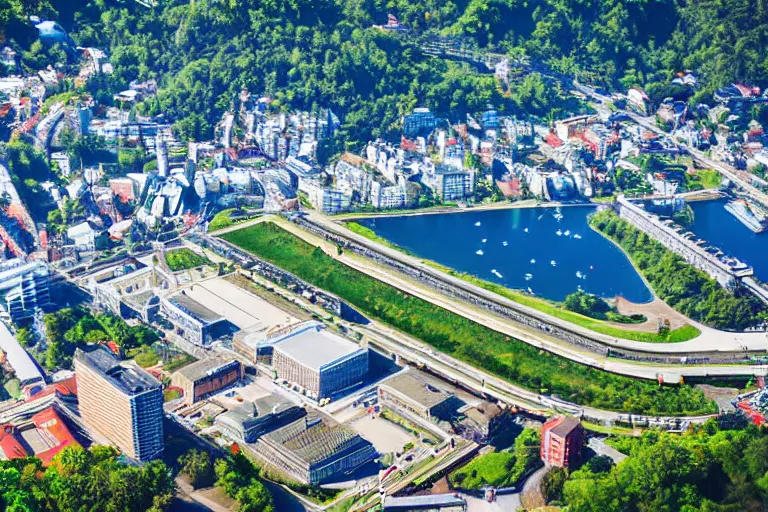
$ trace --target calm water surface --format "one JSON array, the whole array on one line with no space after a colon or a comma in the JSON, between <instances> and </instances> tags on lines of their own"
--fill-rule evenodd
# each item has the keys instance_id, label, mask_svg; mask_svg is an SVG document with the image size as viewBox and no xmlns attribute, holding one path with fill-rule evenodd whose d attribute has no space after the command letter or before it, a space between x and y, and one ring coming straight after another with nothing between
<instances>
[{"instance_id":1,"label":"calm water surface","mask_svg":"<svg viewBox=\"0 0 768 512\"><path fill-rule=\"evenodd\" d=\"M589 228L587 218L595 208L577 206L561 208L562 218L558 220L555 208L526 208L443 214L435 214L364 219L358 221L381 236L419 256L507 287L525 290L529 288L538 296L559 301L579 289L608 298L620 295L633 302L642 303L652 301L652 294L624 254L611 242Z\"/></svg>"},{"instance_id":2,"label":"calm water surface","mask_svg":"<svg viewBox=\"0 0 768 512\"><path fill-rule=\"evenodd\" d=\"M695 217L691 231L714 246L718 247L725 253L746 262L753 267L757 278L764 282L768 282L768 231L759 234L755 234L724 208L726 201L691 202Z\"/></svg>"}]
</instances>

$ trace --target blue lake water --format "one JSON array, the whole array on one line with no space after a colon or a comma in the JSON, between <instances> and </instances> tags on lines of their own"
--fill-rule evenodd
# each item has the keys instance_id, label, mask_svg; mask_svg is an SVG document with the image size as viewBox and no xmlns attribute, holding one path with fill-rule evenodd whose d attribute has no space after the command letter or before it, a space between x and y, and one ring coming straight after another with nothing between
<instances>
[{"instance_id":1,"label":"blue lake water","mask_svg":"<svg viewBox=\"0 0 768 512\"><path fill-rule=\"evenodd\" d=\"M530 287L534 294L552 300L561 301L569 294L580 289L607 298L620 296L637 303L650 302L652 294L622 251L611 242L589 228L587 218L594 208L577 206L561 208L562 219L557 220L555 208L526 208L458 213L369 218L358 221L381 236L417 255L452 268L507 287L526 290Z\"/></svg>"},{"instance_id":2,"label":"blue lake water","mask_svg":"<svg viewBox=\"0 0 768 512\"><path fill-rule=\"evenodd\" d=\"M768 282L768 231L759 234L755 234L724 208L726 201L691 202L695 218L691 231L714 246L720 248L724 253L737 258L754 267L755 277L764 282Z\"/></svg>"}]
</instances>

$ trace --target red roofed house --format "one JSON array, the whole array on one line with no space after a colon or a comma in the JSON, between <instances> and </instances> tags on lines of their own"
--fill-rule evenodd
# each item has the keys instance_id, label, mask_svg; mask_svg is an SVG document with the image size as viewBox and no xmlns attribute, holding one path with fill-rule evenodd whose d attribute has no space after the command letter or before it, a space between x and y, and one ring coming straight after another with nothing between
<instances>
[{"instance_id":1,"label":"red roofed house","mask_svg":"<svg viewBox=\"0 0 768 512\"><path fill-rule=\"evenodd\" d=\"M548 133L545 139L545 142L551 146L556 148L561 146L562 144L563 146L563 142L555 133L551 132L549 133Z\"/></svg>"},{"instance_id":2,"label":"red roofed house","mask_svg":"<svg viewBox=\"0 0 768 512\"><path fill-rule=\"evenodd\" d=\"M30 444L34 451L34 455L43 461L44 466L49 464L52 458L68 446L76 446L78 445L68 428L59 415L54 407L50 407L33 416L32 420L36 428L37 437L33 440L40 443L39 446L46 448L41 451L37 450L38 445Z\"/></svg>"},{"instance_id":3,"label":"red roofed house","mask_svg":"<svg viewBox=\"0 0 768 512\"><path fill-rule=\"evenodd\" d=\"M3 458L8 459L22 458L29 456L34 456L42 460L44 465L48 465L55 456L65 448L69 446L77 446L78 444L54 407L52 406L32 416L31 419L15 425L7 424L0 427L0 449L3 453Z\"/></svg>"},{"instance_id":4,"label":"red roofed house","mask_svg":"<svg viewBox=\"0 0 768 512\"><path fill-rule=\"evenodd\" d=\"M542 428L540 456L544 462L553 466L571 468L578 466L581 458L581 452L584 441L584 430L578 418L561 416L552 418L545 423Z\"/></svg>"},{"instance_id":5,"label":"red roofed house","mask_svg":"<svg viewBox=\"0 0 768 512\"><path fill-rule=\"evenodd\" d=\"M496 185L505 197L509 199L517 199L522 197L522 188L520 180L518 178L514 178L508 181L496 180Z\"/></svg>"},{"instance_id":6,"label":"red roofed house","mask_svg":"<svg viewBox=\"0 0 768 512\"><path fill-rule=\"evenodd\" d=\"M3 458L8 459L22 458L27 456L27 453L25 449L14 435L16 430L14 426L10 424L5 424L0 427L0 449L4 454Z\"/></svg>"}]
</instances>

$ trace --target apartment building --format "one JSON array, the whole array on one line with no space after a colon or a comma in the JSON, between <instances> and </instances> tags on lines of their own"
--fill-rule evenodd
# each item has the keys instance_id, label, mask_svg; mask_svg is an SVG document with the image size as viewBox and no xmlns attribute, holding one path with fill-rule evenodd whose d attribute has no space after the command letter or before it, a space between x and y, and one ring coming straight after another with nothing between
<instances>
[{"instance_id":1,"label":"apartment building","mask_svg":"<svg viewBox=\"0 0 768 512\"><path fill-rule=\"evenodd\" d=\"M546 422L542 428L540 455L542 460L548 464L559 467L572 468L579 465L581 458L581 452L584 441L584 430L578 418L561 416L552 418Z\"/></svg>"},{"instance_id":2,"label":"apartment building","mask_svg":"<svg viewBox=\"0 0 768 512\"><path fill-rule=\"evenodd\" d=\"M19 258L0 263L0 317L15 322L32 318L39 309L45 309L50 305L49 272L47 264L41 261L37 260L27 262Z\"/></svg>"},{"instance_id":3,"label":"apartment building","mask_svg":"<svg viewBox=\"0 0 768 512\"><path fill-rule=\"evenodd\" d=\"M160 457L164 449L163 430L163 397L161 384L150 374L132 362L122 363L102 346L88 351L77 349L73 360L77 381L79 412L85 423L115 444L127 457L143 462Z\"/></svg>"}]
</instances>

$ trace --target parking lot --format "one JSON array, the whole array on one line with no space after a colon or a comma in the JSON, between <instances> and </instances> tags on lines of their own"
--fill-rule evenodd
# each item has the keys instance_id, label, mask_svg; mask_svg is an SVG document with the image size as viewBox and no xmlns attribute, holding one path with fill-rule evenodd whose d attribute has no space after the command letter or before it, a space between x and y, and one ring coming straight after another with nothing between
<instances>
[{"instance_id":1,"label":"parking lot","mask_svg":"<svg viewBox=\"0 0 768 512\"><path fill-rule=\"evenodd\" d=\"M398 426L380 417L371 420L371 415L367 415L348 425L356 430L362 437L371 442L379 453L402 452L404 444L416 441L410 434Z\"/></svg>"}]
</instances>

